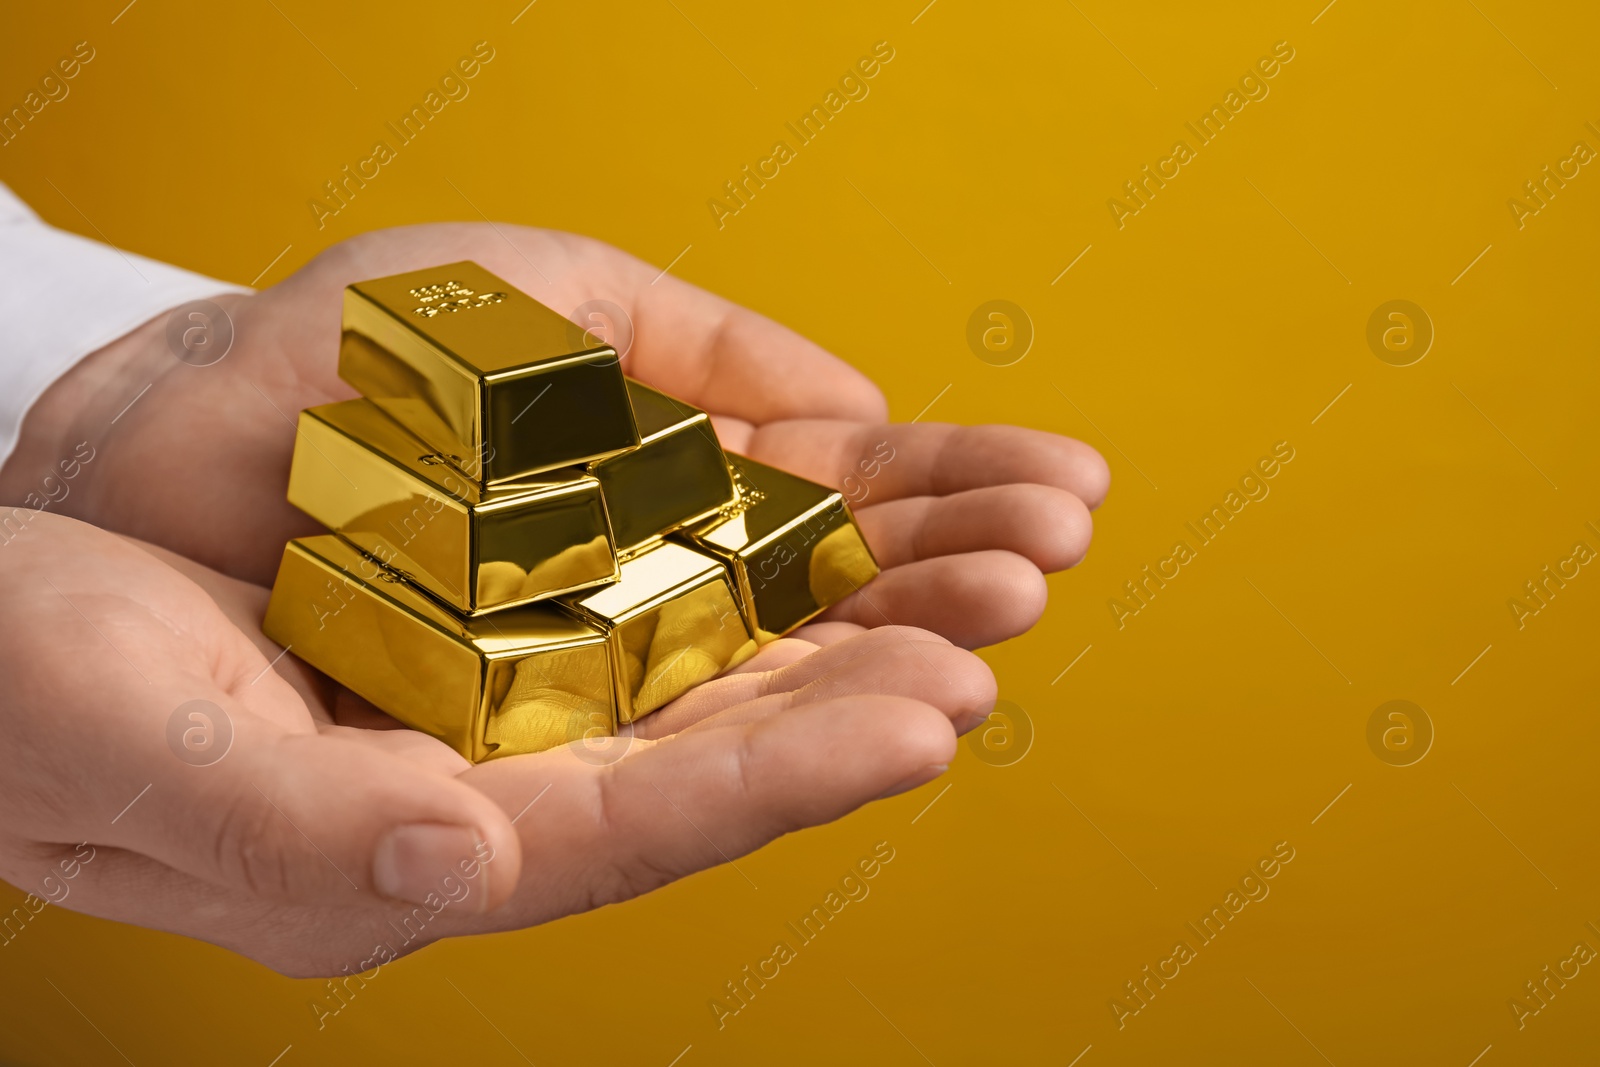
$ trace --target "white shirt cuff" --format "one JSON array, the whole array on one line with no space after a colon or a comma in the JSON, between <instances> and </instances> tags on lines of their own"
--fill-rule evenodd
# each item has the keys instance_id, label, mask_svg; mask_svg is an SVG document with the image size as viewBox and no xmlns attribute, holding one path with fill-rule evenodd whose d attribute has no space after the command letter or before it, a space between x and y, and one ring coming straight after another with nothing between
<instances>
[{"instance_id":1,"label":"white shirt cuff","mask_svg":"<svg viewBox=\"0 0 1600 1067\"><path fill-rule=\"evenodd\" d=\"M189 272L56 229L44 223L4 185L0 184L0 343L0 465L14 450L26 413L49 386L83 358L165 311L186 302L249 289Z\"/></svg>"}]
</instances>

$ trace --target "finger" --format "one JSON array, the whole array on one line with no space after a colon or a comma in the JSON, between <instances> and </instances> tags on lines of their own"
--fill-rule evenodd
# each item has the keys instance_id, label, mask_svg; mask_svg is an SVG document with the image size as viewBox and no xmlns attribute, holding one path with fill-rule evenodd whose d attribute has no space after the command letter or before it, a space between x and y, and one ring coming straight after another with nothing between
<instances>
[{"instance_id":1,"label":"finger","mask_svg":"<svg viewBox=\"0 0 1600 1067\"><path fill-rule=\"evenodd\" d=\"M820 645L793 637L783 637L763 646L755 656L727 671L721 677L729 677L744 674L762 673L774 670L804 658L817 650Z\"/></svg>"},{"instance_id":2,"label":"finger","mask_svg":"<svg viewBox=\"0 0 1600 1067\"><path fill-rule=\"evenodd\" d=\"M1033 484L1014 484L971 490L947 496L912 497L863 507L854 512L872 552L884 570L924 559L1000 548L1021 555L1046 573L1073 567L1084 557L1090 542L1093 522L1089 510L1077 496L1059 488Z\"/></svg>"},{"instance_id":3,"label":"finger","mask_svg":"<svg viewBox=\"0 0 1600 1067\"><path fill-rule=\"evenodd\" d=\"M207 941L257 961L286 976L296 978L335 976L357 984L345 986L351 993L360 989L359 980L349 978L445 937L473 931L492 917L470 915L466 903L482 890L484 864L472 878L458 877L433 907L374 901L358 907L309 906L283 903L199 879L135 852L102 845L58 847L48 861L35 862L31 872L15 880L42 900L76 912Z\"/></svg>"},{"instance_id":4,"label":"finger","mask_svg":"<svg viewBox=\"0 0 1600 1067\"><path fill-rule=\"evenodd\" d=\"M1109 486L1109 468L1098 452L1084 443L1052 433L1005 425L959 426L947 424L853 424L824 420L795 420L758 427L744 448L754 458L830 486L861 485L876 500L951 493L1016 482L1049 485L1071 492L1093 509L1103 501Z\"/></svg>"},{"instance_id":5,"label":"finger","mask_svg":"<svg viewBox=\"0 0 1600 1067\"><path fill-rule=\"evenodd\" d=\"M216 691L208 698L234 731L230 749L213 765L188 765L160 740L159 752L134 743L125 750L139 757L149 788L106 833L91 838L140 852L188 874L276 901L350 906L376 898L422 903L439 893L442 880L491 851L502 859L471 907L485 911L509 898L518 873L516 834L504 812L453 776L426 765L408 747L378 744L339 728L320 733L286 733L269 727L243 705Z\"/></svg>"},{"instance_id":6,"label":"finger","mask_svg":"<svg viewBox=\"0 0 1600 1067\"><path fill-rule=\"evenodd\" d=\"M358 280L470 258L565 316L592 299L610 301L623 309L631 324L633 342L622 363L630 374L698 406L757 422L803 417L834 417L880 421L887 417L883 396L865 376L788 328L681 279L612 246L578 235L507 224L435 224L376 231L335 246L305 268L320 292ZM291 279L285 286L297 292L308 287Z\"/></svg>"},{"instance_id":7,"label":"finger","mask_svg":"<svg viewBox=\"0 0 1600 1067\"><path fill-rule=\"evenodd\" d=\"M846 623L817 623L802 627L762 647L757 655L726 672L723 676L769 671L796 661L812 653L822 646L835 643L865 632L864 627Z\"/></svg>"},{"instance_id":8,"label":"finger","mask_svg":"<svg viewBox=\"0 0 1600 1067\"><path fill-rule=\"evenodd\" d=\"M813 646L809 654L769 664L761 670L752 672L730 672L700 685L642 722L646 725L665 720L662 713L681 707L698 709L689 719L698 719L774 691L799 689L839 666L866 657L892 645L910 640L923 640L948 646L948 642L937 634L912 628L880 627L876 629L853 627L854 636L826 647ZM783 638L763 649L762 654L772 647L798 643ZM665 736L673 731L652 727L649 736ZM757 662L762 658L759 654L749 662Z\"/></svg>"},{"instance_id":9,"label":"finger","mask_svg":"<svg viewBox=\"0 0 1600 1067\"><path fill-rule=\"evenodd\" d=\"M140 852L190 875L278 900L350 902L377 897L419 901L446 868L473 854L479 840L506 853L505 878L477 901L485 907L510 895L517 868L516 835L503 811L449 774L434 773L403 756L316 731L301 697L201 587L131 543L71 520L39 520L52 536L27 545L32 570L0 575L0 597L30 625L11 628L0 646L0 666L13 685L2 735L17 773L0 775L0 808L10 816L1 830L38 842L91 842Z\"/></svg>"},{"instance_id":10,"label":"finger","mask_svg":"<svg viewBox=\"0 0 1600 1067\"><path fill-rule=\"evenodd\" d=\"M551 761L519 762L519 757L483 764L463 777L508 806L522 802L543 781L551 787L532 817L520 823L529 877L516 901L490 921L548 915L555 908L592 907L633 897L700 869L734 860L783 834L836 819L870 800L915 787L942 773L955 751L956 735L944 714L924 703L900 697L857 696L816 703L733 728L690 732L574 780ZM575 884L582 888L582 902L568 903L545 886L561 886L570 899Z\"/></svg>"},{"instance_id":11,"label":"finger","mask_svg":"<svg viewBox=\"0 0 1600 1067\"><path fill-rule=\"evenodd\" d=\"M784 419L817 417L821 412L833 417L879 421L887 418L887 406L880 391L863 375L797 333L761 315L666 274L658 284L641 286L635 326L636 346L631 371L636 376L701 407L758 423Z\"/></svg>"},{"instance_id":12,"label":"finger","mask_svg":"<svg viewBox=\"0 0 1600 1067\"><path fill-rule=\"evenodd\" d=\"M570 271L556 283L581 299L612 299L628 312L634 337L624 365L632 375L700 407L755 422L821 416L882 420L888 411L880 391L865 376L790 329L608 245L577 235L549 232L567 251ZM537 240L538 232L502 226L516 239Z\"/></svg>"},{"instance_id":13,"label":"finger","mask_svg":"<svg viewBox=\"0 0 1600 1067\"><path fill-rule=\"evenodd\" d=\"M824 620L852 622L864 626L902 625L919 627L936 632L962 648L978 648L1024 634L1043 615L1048 591L1041 571L1025 558L1008 551L991 550L929 559L891 568L823 614Z\"/></svg>"},{"instance_id":14,"label":"finger","mask_svg":"<svg viewBox=\"0 0 1600 1067\"><path fill-rule=\"evenodd\" d=\"M211 941L248 955L294 977L361 972L442 936L528 925L636 895L687 873L736 858L783 833L839 817L868 800L912 787L942 772L954 751L954 732L941 714L913 700L857 696L810 705L790 715L642 747L638 756L603 770L547 754L490 761L463 777L509 810L533 813L520 823L528 872L512 902L485 916L470 914L464 906L476 890L465 877L444 902L425 908L398 908L375 903L356 908L286 905L193 878L137 853L102 847L79 871L63 906ZM480 878L500 862L498 856L476 874Z\"/></svg>"},{"instance_id":15,"label":"finger","mask_svg":"<svg viewBox=\"0 0 1600 1067\"><path fill-rule=\"evenodd\" d=\"M995 696L993 673L980 659L930 632L909 628L882 627L819 650L787 666L759 673L724 677L702 685L641 723L640 735L659 738L709 720L721 724L748 719L813 702L860 694L894 695L918 699L942 710L961 733L973 728L991 712ZM741 707L760 706L742 718L723 719Z\"/></svg>"},{"instance_id":16,"label":"finger","mask_svg":"<svg viewBox=\"0 0 1600 1067\"><path fill-rule=\"evenodd\" d=\"M36 841L91 841L142 853L187 874L271 900L346 906L379 898L424 903L443 877L478 854L480 841L505 858L472 906L491 908L510 896L519 869L516 835L503 811L456 778L421 765L412 755L350 740L347 732L289 729L257 712L297 698L288 684L270 673L234 694L205 680L168 678L149 664L150 685L133 691L109 677L111 664L84 667L65 703L82 702L81 692L124 694L122 714L91 719L94 730L72 739L73 759L53 768L54 804L31 806L27 832Z\"/></svg>"},{"instance_id":17,"label":"finger","mask_svg":"<svg viewBox=\"0 0 1600 1067\"><path fill-rule=\"evenodd\" d=\"M909 691L880 694L913 696L925 692L938 692L938 706L944 712L958 735L964 735L987 721L995 705L996 685L991 672L974 656L967 662L958 661L935 665L930 654L907 647L906 652L928 657L917 668L924 684L908 686ZM780 691L738 705L687 725L674 736L681 737L688 733L743 725L811 703L830 698L859 686L858 671L840 670L834 676L799 691ZM951 660L951 654L965 651L945 643L940 659Z\"/></svg>"},{"instance_id":18,"label":"finger","mask_svg":"<svg viewBox=\"0 0 1600 1067\"><path fill-rule=\"evenodd\" d=\"M833 622L812 622L792 631L788 636L799 640L803 640L818 646L830 645L857 635L866 629L856 624Z\"/></svg>"}]
</instances>

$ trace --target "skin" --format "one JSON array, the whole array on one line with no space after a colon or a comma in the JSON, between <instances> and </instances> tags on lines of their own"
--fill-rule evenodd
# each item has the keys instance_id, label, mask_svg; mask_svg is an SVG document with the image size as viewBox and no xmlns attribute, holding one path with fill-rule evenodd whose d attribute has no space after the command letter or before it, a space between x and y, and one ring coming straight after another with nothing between
<instances>
[{"instance_id":1,"label":"skin","mask_svg":"<svg viewBox=\"0 0 1600 1067\"><path fill-rule=\"evenodd\" d=\"M220 299L234 325L233 348L216 364L196 368L172 357L160 317L82 361L31 409L17 449L0 473L0 500L23 504L48 489L49 508L0 538L0 596L12 609L0 623L0 667L16 691L0 708L0 876L18 886L85 912L202 938L299 977L370 969L380 941L402 954L444 936L519 928L628 898L937 777L953 754L957 734L982 722L995 700L993 675L967 650L1023 633L1044 611L1044 574L1079 561L1109 478L1103 459L1081 442L1018 427L887 424L883 396L859 373L788 330L591 239L529 228L462 224L383 230L335 246L274 288ZM845 489L884 573L816 622L642 721L637 736L470 765L439 742L401 726L276 648L258 629L284 541L319 529L283 500L298 410L354 395L335 375L341 289L350 282L463 259L472 259L559 311L599 298L623 307L635 329L626 372L709 411L726 448ZM452 897L410 942L391 926L413 910L379 885L403 826L451 833L435 899ZM213 703L234 734L223 759L197 767L168 745L168 720L194 699ZM94 854L66 883L60 873L83 841ZM65 480L61 461L94 450Z\"/></svg>"},{"instance_id":2,"label":"skin","mask_svg":"<svg viewBox=\"0 0 1600 1067\"><path fill-rule=\"evenodd\" d=\"M376 231L334 246L285 281L254 295L219 298L233 321L234 342L224 359L203 368L182 363L168 350L164 315L97 353L50 389L29 414L18 450L0 473L0 500L21 502L82 441L96 450L53 510L171 549L227 574L268 586L286 540L320 529L283 499L299 409L355 395L336 375L342 288L351 282L463 259L475 261L562 312L599 298L622 307L633 323L634 341L622 364L630 375L711 412L725 447L825 484L841 486L885 441L895 454L870 481L858 518L885 571L867 593L837 605L829 617L872 627L890 622L931 628L966 648L991 644L1024 632L1043 613L1044 573L1074 565L1088 548L1091 510L1106 494L1110 476L1102 457L1081 442L1022 427L887 424L883 395L857 371L786 328L666 274L609 246L569 234L503 225L445 224Z\"/></svg>"}]
</instances>

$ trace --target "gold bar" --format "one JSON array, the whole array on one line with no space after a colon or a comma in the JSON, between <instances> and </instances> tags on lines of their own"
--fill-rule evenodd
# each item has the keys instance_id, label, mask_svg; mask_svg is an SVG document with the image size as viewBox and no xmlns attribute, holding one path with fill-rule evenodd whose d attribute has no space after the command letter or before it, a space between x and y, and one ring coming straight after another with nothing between
<instances>
[{"instance_id":1,"label":"gold bar","mask_svg":"<svg viewBox=\"0 0 1600 1067\"><path fill-rule=\"evenodd\" d=\"M729 466L706 413L629 378L627 388L642 441L640 449L589 465L589 469L599 480L610 510L618 555L626 560L677 527L707 518L735 499Z\"/></svg>"},{"instance_id":2,"label":"gold bar","mask_svg":"<svg viewBox=\"0 0 1600 1067\"><path fill-rule=\"evenodd\" d=\"M460 612L479 614L611 582L617 579L617 563L610 539L610 527L599 480L574 467L484 489L431 455L429 448L367 400L358 399L307 409L301 413L288 487L289 502Z\"/></svg>"},{"instance_id":3,"label":"gold bar","mask_svg":"<svg viewBox=\"0 0 1600 1067\"><path fill-rule=\"evenodd\" d=\"M579 739L614 734L615 718L608 637L602 630L548 604L518 608L480 619L467 619L448 611L334 535L291 540L286 547L263 624L263 632L314 667L409 726L441 740L473 763L499 756L539 751Z\"/></svg>"},{"instance_id":4,"label":"gold bar","mask_svg":"<svg viewBox=\"0 0 1600 1067\"><path fill-rule=\"evenodd\" d=\"M757 647L741 612L728 571L720 561L677 543L662 542L622 564L619 583L558 601L578 616L606 632L610 641L619 722L631 723L754 654Z\"/></svg>"},{"instance_id":5,"label":"gold bar","mask_svg":"<svg viewBox=\"0 0 1600 1067\"><path fill-rule=\"evenodd\" d=\"M640 445L616 350L474 263L461 262L354 284L345 289L339 375L458 468L485 485L540 471L604 459Z\"/></svg>"},{"instance_id":6,"label":"gold bar","mask_svg":"<svg viewBox=\"0 0 1600 1067\"><path fill-rule=\"evenodd\" d=\"M759 641L765 643L798 626L844 598L877 575L880 571L841 493L736 454L729 454L739 498L715 518L676 534L688 544L724 560L734 574L748 619Z\"/></svg>"}]
</instances>

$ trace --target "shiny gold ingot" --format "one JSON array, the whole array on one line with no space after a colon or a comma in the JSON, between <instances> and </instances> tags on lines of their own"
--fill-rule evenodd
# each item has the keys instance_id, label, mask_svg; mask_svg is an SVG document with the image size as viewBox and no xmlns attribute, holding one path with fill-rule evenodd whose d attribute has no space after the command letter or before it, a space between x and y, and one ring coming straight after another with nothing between
<instances>
[{"instance_id":1,"label":"shiny gold ingot","mask_svg":"<svg viewBox=\"0 0 1600 1067\"><path fill-rule=\"evenodd\" d=\"M532 473L603 459L637 447L640 442L616 350L472 262L461 262L354 284L345 289L339 375L459 469L484 486Z\"/></svg>"},{"instance_id":2,"label":"shiny gold ingot","mask_svg":"<svg viewBox=\"0 0 1600 1067\"><path fill-rule=\"evenodd\" d=\"M619 583L559 600L577 616L604 630L609 637L619 722L631 723L754 654L757 647L742 615L731 579L723 562L677 543L663 542L622 563Z\"/></svg>"},{"instance_id":3,"label":"shiny gold ingot","mask_svg":"<svg viewBox=\"0 0 1600 1067\"><path fill-rule=\"evenodd\" d=\"M598 480L574 467L480 489L471 479L433 457L426 446L364 398L307 409L301 413L288 490L288 501L460 612L478 614L613 582L618 575L607 513Z\"/></svg>"},{"instance_id":4,"label":"shiny gold ingot","mask_svg":"<svg viewBox=\"0 0 1600 1067\"><path fill-rule=\"evenodd\" d=\"M628 558L675 528L707 518L735 499L728 463L706 413L631 379L626 383L642 442L639 449L590 465L590 471L599 479L610 512L618 555Z\"/></svg>"},{"instance_id":5,"label":"shiny gold ingot","mask_svg":"<svg viewBox=\"0 0 1600 1067\"><path fill-rule=\"evenodd\" d=\"M409 726L437 738L474 763L498 756L540 751L577 740L615 733L610 641L601 629L550 605L532 605L473 620L448 611L334 535L291 540L286 547L263 624L263 632L315 668Z\"/></svg>"},{"instance_id":6,"label":"shiny gold ingot","mask_svg":"<svg viewBox=\"0 0 1600 1067\"><path fill-rule=\"evenodd\" d=\"M680 532L684 542L724 560L734 574L747 616L758 640L765 643L805 622L874 578L880 570L857 526L848 504L839 492L738 455L729 454L739 498L715 518Z\"/></svg>"}]
</instances>

